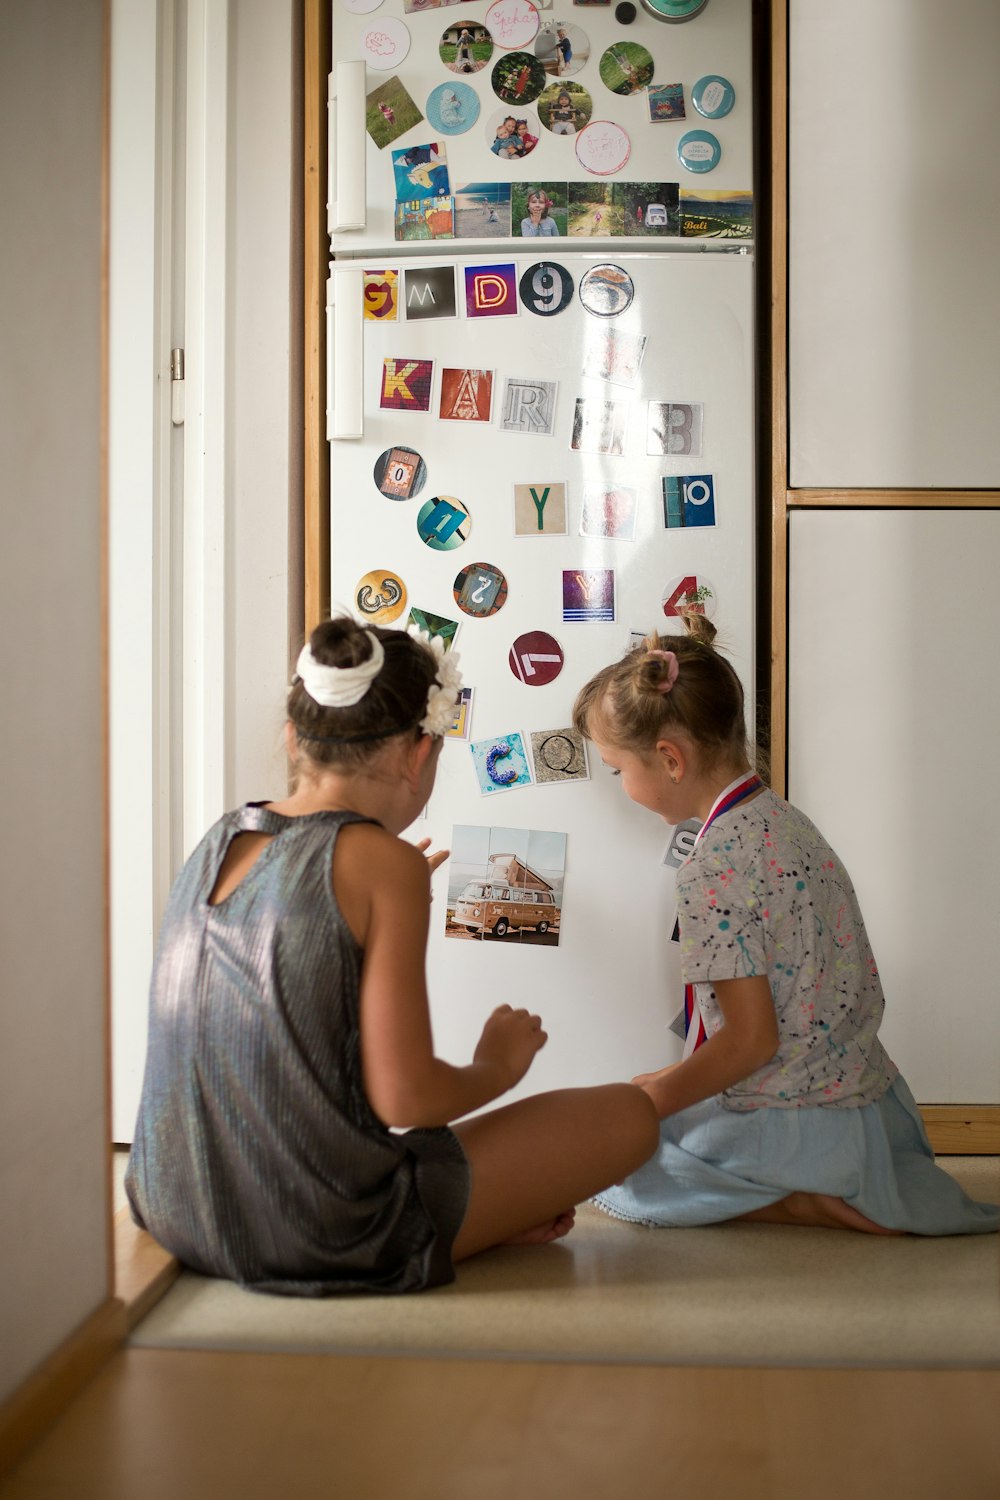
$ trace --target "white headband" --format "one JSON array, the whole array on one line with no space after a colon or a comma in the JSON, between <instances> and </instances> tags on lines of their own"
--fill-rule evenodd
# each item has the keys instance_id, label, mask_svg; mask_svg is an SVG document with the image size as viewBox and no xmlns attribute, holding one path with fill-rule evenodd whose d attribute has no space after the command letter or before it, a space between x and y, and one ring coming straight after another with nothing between
<instances>
[{"instance_id":1,"label":"white headband","mask_svg":"<svg viewBox=\"0 0 1000 1500\"><path fill-rule=\"evenodd\" d=\"M384 660L384 650L377 636L368 632L372 652L368 659L354 666L346 667L327 666L316 661L308 643L303 647L296 664L296 672L310 697L322 706L339 708L355 705L365 696L372 682L381 670Z\"/></svg>"}]
</instances>

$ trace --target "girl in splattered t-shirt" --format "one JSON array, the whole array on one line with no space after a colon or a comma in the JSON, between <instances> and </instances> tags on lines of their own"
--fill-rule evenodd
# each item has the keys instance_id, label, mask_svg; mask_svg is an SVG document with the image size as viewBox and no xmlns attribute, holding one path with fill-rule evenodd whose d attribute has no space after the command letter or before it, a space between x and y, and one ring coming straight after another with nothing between
<instances>
[{"instance_id":1,"label":"girl in splattered t-shirt","mask_svg":"<svg viewBox=\"0 0 1000 1500\"><path fill-rule=\"evenodd\" d=\"M578 696L573 718L633 799L673 824L693 818L702 824L694 850L677 874L678 929L688 1031L682 1062L634 1078L653 1099L661 1119L661 1149L641 1169L594 1201L613 1216L652 1225L697 1225L739 1218L887 1233L955 1234L1000 1229L1000 1207L972 1201L936 1163L910 1090L877 1038L885 999L852 882L838 857L808 818L764 786L748 759L742 687L734 669L713 646L715 627L693 610L684 613L685 635L655 636L592 679Z\"/></svg>"}]
</instances>

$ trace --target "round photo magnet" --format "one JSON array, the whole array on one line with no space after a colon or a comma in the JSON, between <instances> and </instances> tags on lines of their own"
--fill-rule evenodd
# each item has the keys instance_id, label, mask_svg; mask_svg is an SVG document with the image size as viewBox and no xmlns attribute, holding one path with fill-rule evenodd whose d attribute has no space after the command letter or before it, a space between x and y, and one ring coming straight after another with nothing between
<instances>
[{"instance_id":1,"label":"round photo magnet","mask_svg":"<svg viewBox=\"0 0 1000 1500\"><path fill-rule=\"evenodd\" d=\"M579 285L580 301L587 311L597 316L610 317L625 311L632 302L634 295L634 282L623 268L612 263L603 263L593 266L581 279Z\"/></svg>"},{"instance_id":2,"label":"round photo magnet","mask_svg":"<svg viewBox=\"0 0 1000 1500\"><path fill-rule=\"evenodd\" d=\"M459 135L469 130L479 118L480 108L479 98L475 91L465 83L455 80L435 88L428 97L425 108L425 115L436 133L447 135Z\"/></svg>"}]
</instances>

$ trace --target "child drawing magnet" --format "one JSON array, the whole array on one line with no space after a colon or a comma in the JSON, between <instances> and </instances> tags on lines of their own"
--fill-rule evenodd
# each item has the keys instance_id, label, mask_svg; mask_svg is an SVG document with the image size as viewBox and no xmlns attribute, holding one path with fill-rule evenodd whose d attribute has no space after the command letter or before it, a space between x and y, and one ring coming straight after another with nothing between
<instances>
[{"instance_id":1,"label":"child drawing magnet","mask_svg":"<svg viewBox=\"0 0 1000 1500\"><path fill-rule=\"evenodd\" d=\"M477 562L462 569L453 582L453 596L460 609L469 616L486 617L496 613L502 608L507 599L508 589L506 578L500 569L488 563Z\"/></svg>"},{"instance_id":2,"label":"child drawing magnet","mask_svg":"<svg viewBox=\"0 0 1000 1500\"><path fill-rule=\"evenodd\" d=\"M680 139L677 149L678 158L683 166L688 170L695 173L707 173L714 169L721 158L722 150L718 139L712 133L702 130L693 130L685 133Z\"/></svg>"},{"instance_id":3,"label":"child drawing magnet","mask_svg":"<svg viewBox=\"0 0 1000 1500\"><path fill-rule=\"evenodd\" d=\"M575 151L578 160L583 168L595 175L605 176L614 174L626 165L631 151L631 141L624 128L611 120L592 121L582 129L575 140Z\"/></svg>"},{"instance_id":4,"label":"child drawing magnet","mask_svg":"<svg viewBox=\"0 0 1000 1500\"><path fill-rule=\"evenodd\" d=\"M542 317L553 316L563 311L573 299L574 283L570 272L561 264L550 262L538 262L528 267L521 277L519 284L519 291L522 304L531 312Z\"/></svg>"},{"instance_id":5,"label":"child drawing magnet","mask_svg":"<svg viewBox=\"0 0 1000 1500\"><path fill-rule=\"evenodd\" d=\"M564 662L564 653L558 641L548 633L541 631L531 631L523 634L514 641L509 654L508 663L515 677L527 686L544 686L553 681L561 672Z\"/></svg>"},{"instance_id":6,"label":"child drawing magnet","mask_svg":"<svg viewBox=\"0 0 1000 1500\"><path fill-rule=\"evenodd\" d=\"M535 784L554 785L589 780L589 773L585 745L582 735L571 727L550 730L534 731L530 732L530 747Z\"/></svg>"},{"instance_id":7,"label":"child drawing magnet","mask_svg":"<svg viewBox=\"0 0 1000 1500\"><path fill-rule=\"evenodd\" d=\"M439 55L443 63L453 72L466 75L476 73L485 66L493 53L493 39L487 27L477 21L463 20L450 24L442 34L439 44Z\"/></svg>"},{"instance_id":8,"label":"child drawing magnet","mask_svg":"<svg viewBox=\"0 0 1000 1500\"><path fill-rule=\"evenodd\" d=\"M730 81L719 75L705 75L696 82L692 89L692 102L695 108L703 117L714 120L724 117L729 114L735 104L735 91Z\"/></svg>"},{"instance_id":9,"label":"child drawing magnet","mask_svg":"<svg viewBox=\"0 0 1000 1500\"><path fill-rule=\"evenodd\" d=\"M355 14L368 14L375 10L382 4L382 0L340 0L343 8Z\"/></svg>"},{"instance_id":10,"label":"child drawing magnet","mask_svg":"<svg viewBox=\"0 0 1000 1500\"><path fill-rule=\"evenodd\" d=\"M374 481L380 492L389 499L397 501L406 500L417 494L426 481L427 473L425 462L419 453L409 447L397 446L384 451L376 461L373 471Z\"/></svg>"},{"instance_id":11,"label":"child drawing magnet","mask_svg":"<svg viewBox=\"0 0 1000 1500\"><path fill-rule=\"evenodd\" d=\"M689 574L678 576L670 580L663 592L661 600L663 613L666 618L678 618L682 609L703 615L710 619L714 617L717 599L715 587L702 575Z\"/></svg>"},{"instance_id":12,"label":"child drawing magnet","mask_svg":"<svg viewBox=\"0 0 1000 1500\"><path fill-rule=\"evenodd\" d=\"M355 587L355 605L367 623L386 625L399 618L406 606L407 594L405 586L401 578L389 570L377 569L364 574Z\"/></svg>"},{"instance_id":13,"label":"child drawing magnet","mask_svg":"<svg viewBox=\"0 0 1000 1500\"><path fill-rule=\"evenodd\" d=\"M475 91L466 84L456 80L449 84L442 84L435 88L428 97L425 107L427 119L436 132L448 135L457 135L465 133L476 123L480 112L479 98Z\"/></svg>"},{"instance_id":14,"label":"child drawing magnet","mask_svg":"<svg viewBox=\"0 0 1000 1500\"><path fill-rule=\"evenodd\" d=\"M528 0L495 0L486 12L485 21L497 46L509 50L525 47L533 42L539 27L538 9Z\"/></svg>"},{"instance_id":15,"label":"child drawing magnet","mask_svg":"<svg viewBox=\"0 0 1000 1500\"><path fill-rule=\"evenodd\" d=\"M567 535L567 504L565 483L514 484L514 536L534 537Z\"/></svg>"},{"instance_id":16,"label":"child drawing magnet","mask_svg":"<svg viewBox=\"0 0 1000 1500\"><path fill-rule=\"evenodd\" d=\"M471 530L471 519L465 505L453 496L441 495L426 501L420 510L417 519L417 530L421 540L434 551L453 550L467 540Z\"/></svg>"},{"instance_id":17,"label":"child drawing magnet","mask_svg":"<svg viewBox=\"0 0 1000 1500\"><path fill-rule=\"evenodd\" d=\"M370 23L363 31L362 48L367 65L379 71L388 71L404 60L410 48L410 33L404 22L395 17L385 16L378 21Z\"/></svg>"},{"instance_id":18,"label":"child drawing magnet","mask_svg":"<svg viewBox=\"0 0 1000 1500\"><path fill-rule=\"evenodd\" d=\"M474 742L469 745L480 790L484 796L532 784L531 770L521 735L515 731L504 735Z\"/></svg>"},{"instance_id":19,"label":"child drawing magnet","mask_svg":"<svg viewBox=\"0 0 1000 1500\"><path fill-rule=\"evenodd\" d=\"M611 263L604 263L592 267L581 279L579 285L579 298L586 310L596 316L607 317L615 316L625 311L632 302L634 295L634 285L630 277L624 269Z\"/></svg>"}]
</instances>

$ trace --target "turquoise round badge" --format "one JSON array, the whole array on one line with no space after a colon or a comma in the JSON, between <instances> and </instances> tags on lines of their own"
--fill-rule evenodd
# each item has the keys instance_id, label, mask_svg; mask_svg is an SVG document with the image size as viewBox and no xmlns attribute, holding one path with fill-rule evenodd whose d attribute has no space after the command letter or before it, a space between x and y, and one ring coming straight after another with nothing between
<instances>
[{"instance_id":1,"label":"turquoise round badge","mask_svg":"<svg viewBox=\"0 0 1000 1500\"><path fill-rule=\"evenodd\" d=\"M704 117L710 119L719 119L729 114L735 102L735 91L731 83L720 75L706 75L698 80L693 86L691 95L694 108Z\"/></svg>"},{"instance_id":2,"label":"turquoise round badge","mask_svg":"<svg viewBox=\"0 0 1000 1500\"><path fill-rule=\"evenodd\" d=\"M721 147L717 138L709 132L701 130L693 130L684 134L678 144L677 151L680 162L687 170L697 173L705 173L711 171L718 163L721 157Z\"/></svg>"},{"instance_id":3,"label":"turquoise round badge","mask_svg":"<svg viewBox=\"0 0 1000 1500\"><path fill-rule=\"evenodd\" d=\"M641 0L644 9L659 20L675 23L685 22L693 19L704 10L709 0Z\"/></svg>"}]
</instances>

